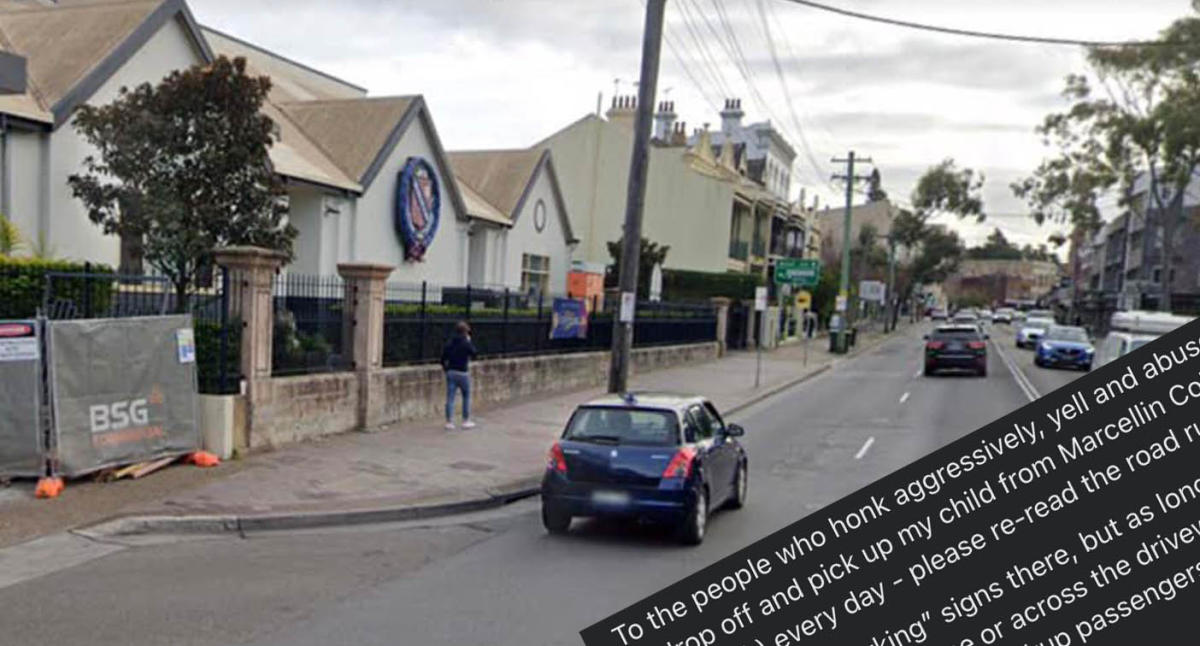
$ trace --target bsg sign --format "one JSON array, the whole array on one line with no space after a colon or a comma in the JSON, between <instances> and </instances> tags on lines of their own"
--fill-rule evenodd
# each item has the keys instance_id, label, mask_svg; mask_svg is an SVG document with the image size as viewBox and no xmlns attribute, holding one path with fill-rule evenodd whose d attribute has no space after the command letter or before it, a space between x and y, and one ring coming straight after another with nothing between
<instances>
[{"instance_id":1,"label":"bsg sign","mask_svg":"<svg viewBox=\"0 0 1200 646\"><path fill-rule=\"evenodd\" d=\"M108 404L93 405L89 409L90 430L94 434L125 429L134 426L145 426L149 423L148 402L144 397L136 400L119 401Z\"/></svg>"}]
</instances>

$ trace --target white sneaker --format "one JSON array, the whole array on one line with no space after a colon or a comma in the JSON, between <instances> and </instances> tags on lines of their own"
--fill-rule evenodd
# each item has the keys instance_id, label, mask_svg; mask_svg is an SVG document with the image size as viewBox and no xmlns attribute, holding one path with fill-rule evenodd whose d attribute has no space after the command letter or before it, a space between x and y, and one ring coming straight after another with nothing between
<instances>
[{"instance_id":1,"label":"white sneaker","mask_svg":"<svg viewBox=\"0 0 1200 646\"><path fill-rule=\"evenodd\" d=\"M462 428L467 429L475 428L477 426L476 425L473 421L467 420L462 423Z\"/></svg>"},{"instance_id":2,"label":"white sneaker","mask_svg":"<svg viewBox=\"0 0 1200 646\"><path fill-rule=\"evenodd\" d=\"M447 430L455 430L455 425L451 422L447 422L449 423L446 423L444 428Z\"/></svg>"}]
</instances>

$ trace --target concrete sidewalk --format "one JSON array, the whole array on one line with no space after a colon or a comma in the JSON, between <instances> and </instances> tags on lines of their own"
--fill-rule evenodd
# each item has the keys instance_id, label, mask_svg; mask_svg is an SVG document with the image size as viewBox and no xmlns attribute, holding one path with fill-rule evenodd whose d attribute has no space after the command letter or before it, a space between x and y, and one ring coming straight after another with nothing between
<instances>
[{"instance_id":1,"label":"concrete sidewalk","mask_svg":"<svg viewBox=\"0 0 1200 646\"><path fill-rule=\"evenodd\" d=\"M104 484L72 483L60 499L35 502L27 492L0 494L0 547L47 533L92 525L105 519L118 519L95 528L101 534L238 531L399 520L480 508L529 494L540 481L546 451L577 404L604 392L587 390L476 411L476 429L448 431L437 421L389 426L370 432L350 433L255 455L207 470L176 466L140 480ZM828 338L815 338L808 344L796 342L763 354L760 387L753 386L757 360L754 352L735 352L717 361L657 371L632 378L631 389L693 392L709 396L723 413L732 413L829 368L837 358L828 352ZM861 353L882 341L882 334L865 333L851 354Z\"/></svg>"}]
</instances>

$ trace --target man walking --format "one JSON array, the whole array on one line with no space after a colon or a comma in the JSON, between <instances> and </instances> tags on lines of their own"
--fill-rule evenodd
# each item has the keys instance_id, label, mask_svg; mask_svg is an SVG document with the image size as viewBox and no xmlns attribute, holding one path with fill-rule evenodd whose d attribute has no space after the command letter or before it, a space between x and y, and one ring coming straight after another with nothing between
<instances>
[{"instance_id":1,"label":"man walking","mask_svg":"<svg viewBox=\"0 0 1200 646\"><path fill-rule=\"evenodd\" d=\"M446 429L452 431L455 427L453 421L455 391L461 391L463 402L462 409L463 429L469 429L476 426L470 419L470 385L469 362L478 354L470 336L470 326L464 321L460 321L456 325L454 334L444 346L441 358L441 363L445 372L447 385L445 411Z\"/></svg>"}]
</instances>

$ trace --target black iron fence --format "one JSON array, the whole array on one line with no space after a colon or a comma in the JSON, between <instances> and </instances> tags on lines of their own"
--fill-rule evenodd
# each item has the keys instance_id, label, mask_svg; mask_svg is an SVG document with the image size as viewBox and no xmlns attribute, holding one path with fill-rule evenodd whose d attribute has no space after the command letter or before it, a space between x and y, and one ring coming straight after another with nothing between
<instances>
[{"instance_id":1,"label":"black iron fence","mask_svg":"<svg viewBox=\"0 0 1200 646\"><path fill-rule=\"evenodd\" d=\"M224 270L217 273L210 287L188 291L180 298L167 278L157 276L116 274L102 271L62 272L13 266L0 268L0 318L28 318L41 314L52 320L102 318L123 318L181 313L192 313L194 324L199 391L208 394L238 393L240 389L240 354L241 322L229 314L240 310L230 301L233 290L227 290L228 277Z\"/></svg>"},{"instance_id":2,"label":"black iron fence","mask_svg":"<svg viewBox=\"0 0 1200 646\"><path fill-rule=\"evenodd\" d=\"M344 347L345 283L340 277L293 274L282 274L275 277L273 286L274 318L272 357L274 375L290 375L349 370L353 368L350 348Z\"/></svg>"},{"instance_id":3,"label":"black iron fence","mask_svg":"<svg viewBox=\"0 0 1200 646\"><path fill-rule=\"evenodd\" d=\"M551 338L556 296L536 293L522 293L506 288L445 287L426 282L419 284L388 284L386 291L384 326L384 366L438 362L443 347L459 321L466 321L471 325L473 341L483 357L508 357L525 355L603 350L611 346L613 319L612 304L595 297L583 305L588 316L583 336L571 338ZM716 334L716 313L712 306L648 302L638 304L635 316L634 345L638 347L712 341Z\"/></svg>"}]
</instances>

